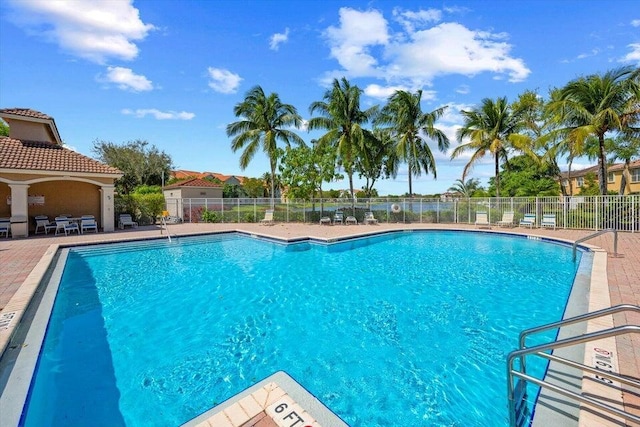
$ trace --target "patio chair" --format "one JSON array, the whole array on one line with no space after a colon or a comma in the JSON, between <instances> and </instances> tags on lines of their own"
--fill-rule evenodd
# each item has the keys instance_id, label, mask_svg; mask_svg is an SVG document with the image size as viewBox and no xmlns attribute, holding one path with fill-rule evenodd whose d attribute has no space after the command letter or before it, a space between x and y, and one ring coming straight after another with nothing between
<instances>
[{"instance_id":1,"label":"patio chair","mask_svg":"<svg viewBox=\"0 0 640 427\"><path fill-rule=\"evenodd\" d=\"M512 211L508 211L503 213L503 216L501 220L496 223L498 226L503 227L512 227L514 224L514 212Z\"/></svg>"},{"instance_id":2,"label":"patio chair","mask_svg":"<svg viewBox=\"0 0 640 427\"><path fill-rule=\"evenodd\" d=\"M488 220L488 216L487 212L481 211L483 212L476 212L476 217L475 226L478 227L489 227L490 229L490 224Z\"/></svg>"},{"instance_id":3,"label":"patio chair","mask_svg":"<svg viewBox=\"0 0 640 427\"><path fill-rule=\"evenodd\" d=\"M83 235L86 229L87 230L93 230L97 233L98 232L98 228L97 223L94 218L93 215L83 215L81 219L80 226L80 230Z\"/></svg>"},{"instance_id":4,"label":"patio chair","mask_svg":"<svg viewBox=\"0 0 640 427\"><path fill-rule=\"evenodd\" d=\"M126 226L130 226L133 228L137 228L138 224L137 222L133 221L131 215L129 214L120 214L118 223L120 229L124 229Z\"/></svg>"},{"instance_id":5,"label":"patio chair","mask_svg":"<svg viewBox=\"0 0 640 427\"><path fill-rule=\"evenodd\" d=\"M265 216L264 218L260 220L260 225L274 225L274 210L266 210L265 212Z\"/></svg>"},{"instance_id":6,"label":"patio chair","mask_svg":"<svg viewBox=\"0 0 640 427\"><path fill-rule=\"evenodd\" d=\"M540 224L541 227L550 228L556 229L556 218L555 214L543 214L543 216L542 220Z\"/></svg>"},{"instance_id":7,"label":"patio chair","mask_svg":"<svg viewBox=\"0 0 640 427\"><path fill-rule=\"evenodd\" d=\"M68 218L63 216L55 217L56 228L55 235L57 235L64 231L66 237L70 233L74 231L79 234L80 230L78 224L75 222L71 222Z\"/></svg>"},{"instance_id":8,"label":"patio chair","mask_svg":"<svg viewBox=\"0 0 640 427\"><path fill-rule=\"evenodd\" d=\"M338 223L343 224L344 224L344 216L343 212L339 211L336 211L335 215L334 213L333 223L334 225Z\"/></svg>"},{"instance_id":9,"label":"patio chair","mask_svg":"<svg viewBox=\"0 0 640 427\"><path fill-rule=\"evenodd\" d=\"M527 214L524 214L524 218L519 222L519 226L522 227L527 227L532 228L535 226L536 222L536 214L529 213L525 213Z\"/></svg>"},{"instance_id":10,"label":"patio chair","mask_svg":"<svg viewBox=\"0 0 640 427\"><path fill-rule=\"evenodd\" d=\"M331 218L327 216L320 218L319 224L322 225L331 225Z\"/></svg>"},{"instance_id":11,"label":"patio chair","mask_svg":"<svg viewBox=\"0 0 640 427\"><path fill-rule=\"evenodd\" d=\"M378 224L378 221L374 216L373 212L369 211L370 212L365 212L363 222L368 225L369 224Z\"/></svg>"},{"instance_id":12,"label":"patio chair","mask_svg":"<svg viewBox=\"0 0 640 427\"><path fill-rule=\"evenodd\" d=\"M34 218L36 223L35 234L39 234L39 232L43 232L47 235L49 231L57 229L55 222L51 222L48 217L49 216L43 215L39 215Z\"/></svg>"},{"instance_id":13,"label":"patio chair","mask_svg":"<svg viewBox=\"0 0 640 427\"><path fill-rule=\"evenodd\" d=\"M10 229L10 218L0 218L0 236L4 235L4 236L8 238L9 237Z\"/></svg>"},{"instance_id":14,"label":"patio chair","mask_svg":"<svg viewBox=\"0 0 640 427\"><path fill-rule=\"evenodd\" d=\"M356 225L358 224L357 219L353 216L347 216L345 220L345 224L347 225L351 224Z\"/></svg>"}]
</instances>

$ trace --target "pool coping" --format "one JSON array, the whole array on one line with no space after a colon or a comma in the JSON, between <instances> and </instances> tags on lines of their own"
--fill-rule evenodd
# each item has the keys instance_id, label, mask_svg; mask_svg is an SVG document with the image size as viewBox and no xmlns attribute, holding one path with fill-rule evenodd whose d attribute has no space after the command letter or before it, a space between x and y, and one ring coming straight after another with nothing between
<instances>
[{"instance_id":1,"label":"pool coping","mask_svg":"<svg viewBox=\"0 0 640 427\"><path fill-rule=\"evenodd\" d=\"M51 269L54 261L61 250L74 247L85 247L110 244L166 240L166 235L156 237L142 237L119 240L101 240L89 242L52 244L48 248L45 253L23 283L4 308L1 314L11 314L12 316L5 328L0 328L0 359L3 358L27 311L38 289L45 286L44 280L48 273L52 273ZM281 244L312 243L326 245L381 235L414 232L459 232L488 234L530 239L568 246L573 246L575 242L567 239L537 235L531 233L523 234L510 232L505 230L463 229L459 228L429 229L407 227L393 230L372 230L328 238L312 236L285 238L262 232L248 231L240 229L223 230L219 231L186 233L174 236L174 238L220 235L240 235L252 238L256 238ZM598 247L582 243L577 248L588 251L600 250L606 252ZM0 377L0 385L4 385L0 402L5 398L6 387L10 380L4 381ZM26 398L25 393L20 409L20 417ZM27 389L31 384L32 371L28 378ZM603 272L605 283L607 274L606 264ZM40 351L40 346L35 350Z\"/></svg>"}]
</instances>

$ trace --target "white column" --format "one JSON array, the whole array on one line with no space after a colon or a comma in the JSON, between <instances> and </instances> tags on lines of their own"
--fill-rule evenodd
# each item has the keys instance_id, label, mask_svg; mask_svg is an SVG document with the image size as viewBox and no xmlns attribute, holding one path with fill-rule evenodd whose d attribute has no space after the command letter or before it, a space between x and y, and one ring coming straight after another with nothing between
<instances>
[{"instance_id":1,"label":"white column","mask_svg":"<svg viewBox=\"0 0 640 427\"><path fill-rule=\"evenodd\" d=\"M29 184L9 184L11 191L11 215L12 221L11 232L13 237L28 237L28 192ZM14 223L14 221L21 221L18 223Z\"/></svg>"},{"instance_id":2,"label":"white column","mask_svg":"<svg viewBox=\"0 0 640 427\"><path fill-rule=\"evenodd\" d=\"M114 191L115 189L113 185L103 185L100 190L101 196L101 222L104 232L111 232L115 230L114 223Z\"/></svg>"}]
</instances>

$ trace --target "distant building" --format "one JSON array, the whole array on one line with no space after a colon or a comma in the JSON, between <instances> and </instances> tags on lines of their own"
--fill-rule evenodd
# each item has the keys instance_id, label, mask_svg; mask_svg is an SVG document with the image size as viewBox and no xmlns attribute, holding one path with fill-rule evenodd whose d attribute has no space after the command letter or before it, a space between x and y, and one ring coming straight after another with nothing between
<instances>
[{"instance_id":1,"label":"distant building","mask_svg":"<svg viewBox=\"0 0 640 427\"><path fill-rule=\"evenodd\" d=\"M222 185L201 179L197 178L192 178L164 187L163 193L167 206L167 210L170 216L183 218L185 210L183 199L189 199L187 203L192 207L209 207L208 202L204 199L222 199L223 195ZM215 205L216 209L219 206Z\"/></svg>"},{"instance_id":2,"label":"distant building","mask_svg":"<svg viewBox=\"0 0 640 427\"><path fill-rule=\"evenodd\" d=\"M571 171L570 175L566 172L561 172L561 184L564 190L564 194L572 196L580 193L580 189L584 186L586 174L593 173L596 177L596 183L598 175L598 166L591 167L575 171ZM608 191L618 192L620 188L624 166L623 162L607 166L607 187ZM629 168L630 176L625 189L624 194L640 194L640 160L635 160L630 163Z\"/></svg>"},{"instance_id":3,"label":"distant building","mask_svg":"<svg viewBox=\"0 0 640 427\"><path fill-rule=\"evenodd\" d=\"M201 172L186 170L176 170L171 172L171 177L179 180L194 179L192 178L203 179L218 179L222 184L237 185L242 185L242 182L247 178L243 176L231 175L225 175L220 173L212 172Z\"/></svg>"}]
</instances>

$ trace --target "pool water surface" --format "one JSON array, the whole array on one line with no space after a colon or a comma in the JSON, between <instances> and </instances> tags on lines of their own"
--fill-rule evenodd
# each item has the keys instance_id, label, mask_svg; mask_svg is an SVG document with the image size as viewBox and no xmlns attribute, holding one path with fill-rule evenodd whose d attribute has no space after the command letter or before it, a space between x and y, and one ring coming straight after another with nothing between
<instances>
[{"instance_id":1,"label":"pool water surface","mask_svg":"<svg viewBox=\"0 0 640 427\"><path fill-rule=\"evenodd\" d=\"M429 231L393 233L326 245L306 242L288 245L236 234L181 239L140 244L122 244L77 248L69 252L23 420L24 425L178 426L276 371L285 370L350 425L435 425L460 426L507 425L505 356L517 346L520 330L561 319L576 272L570 247L518 237L466 232ZM545 366L528 366L530 370L542 372Z\"/></svg>"}]
</instances>

